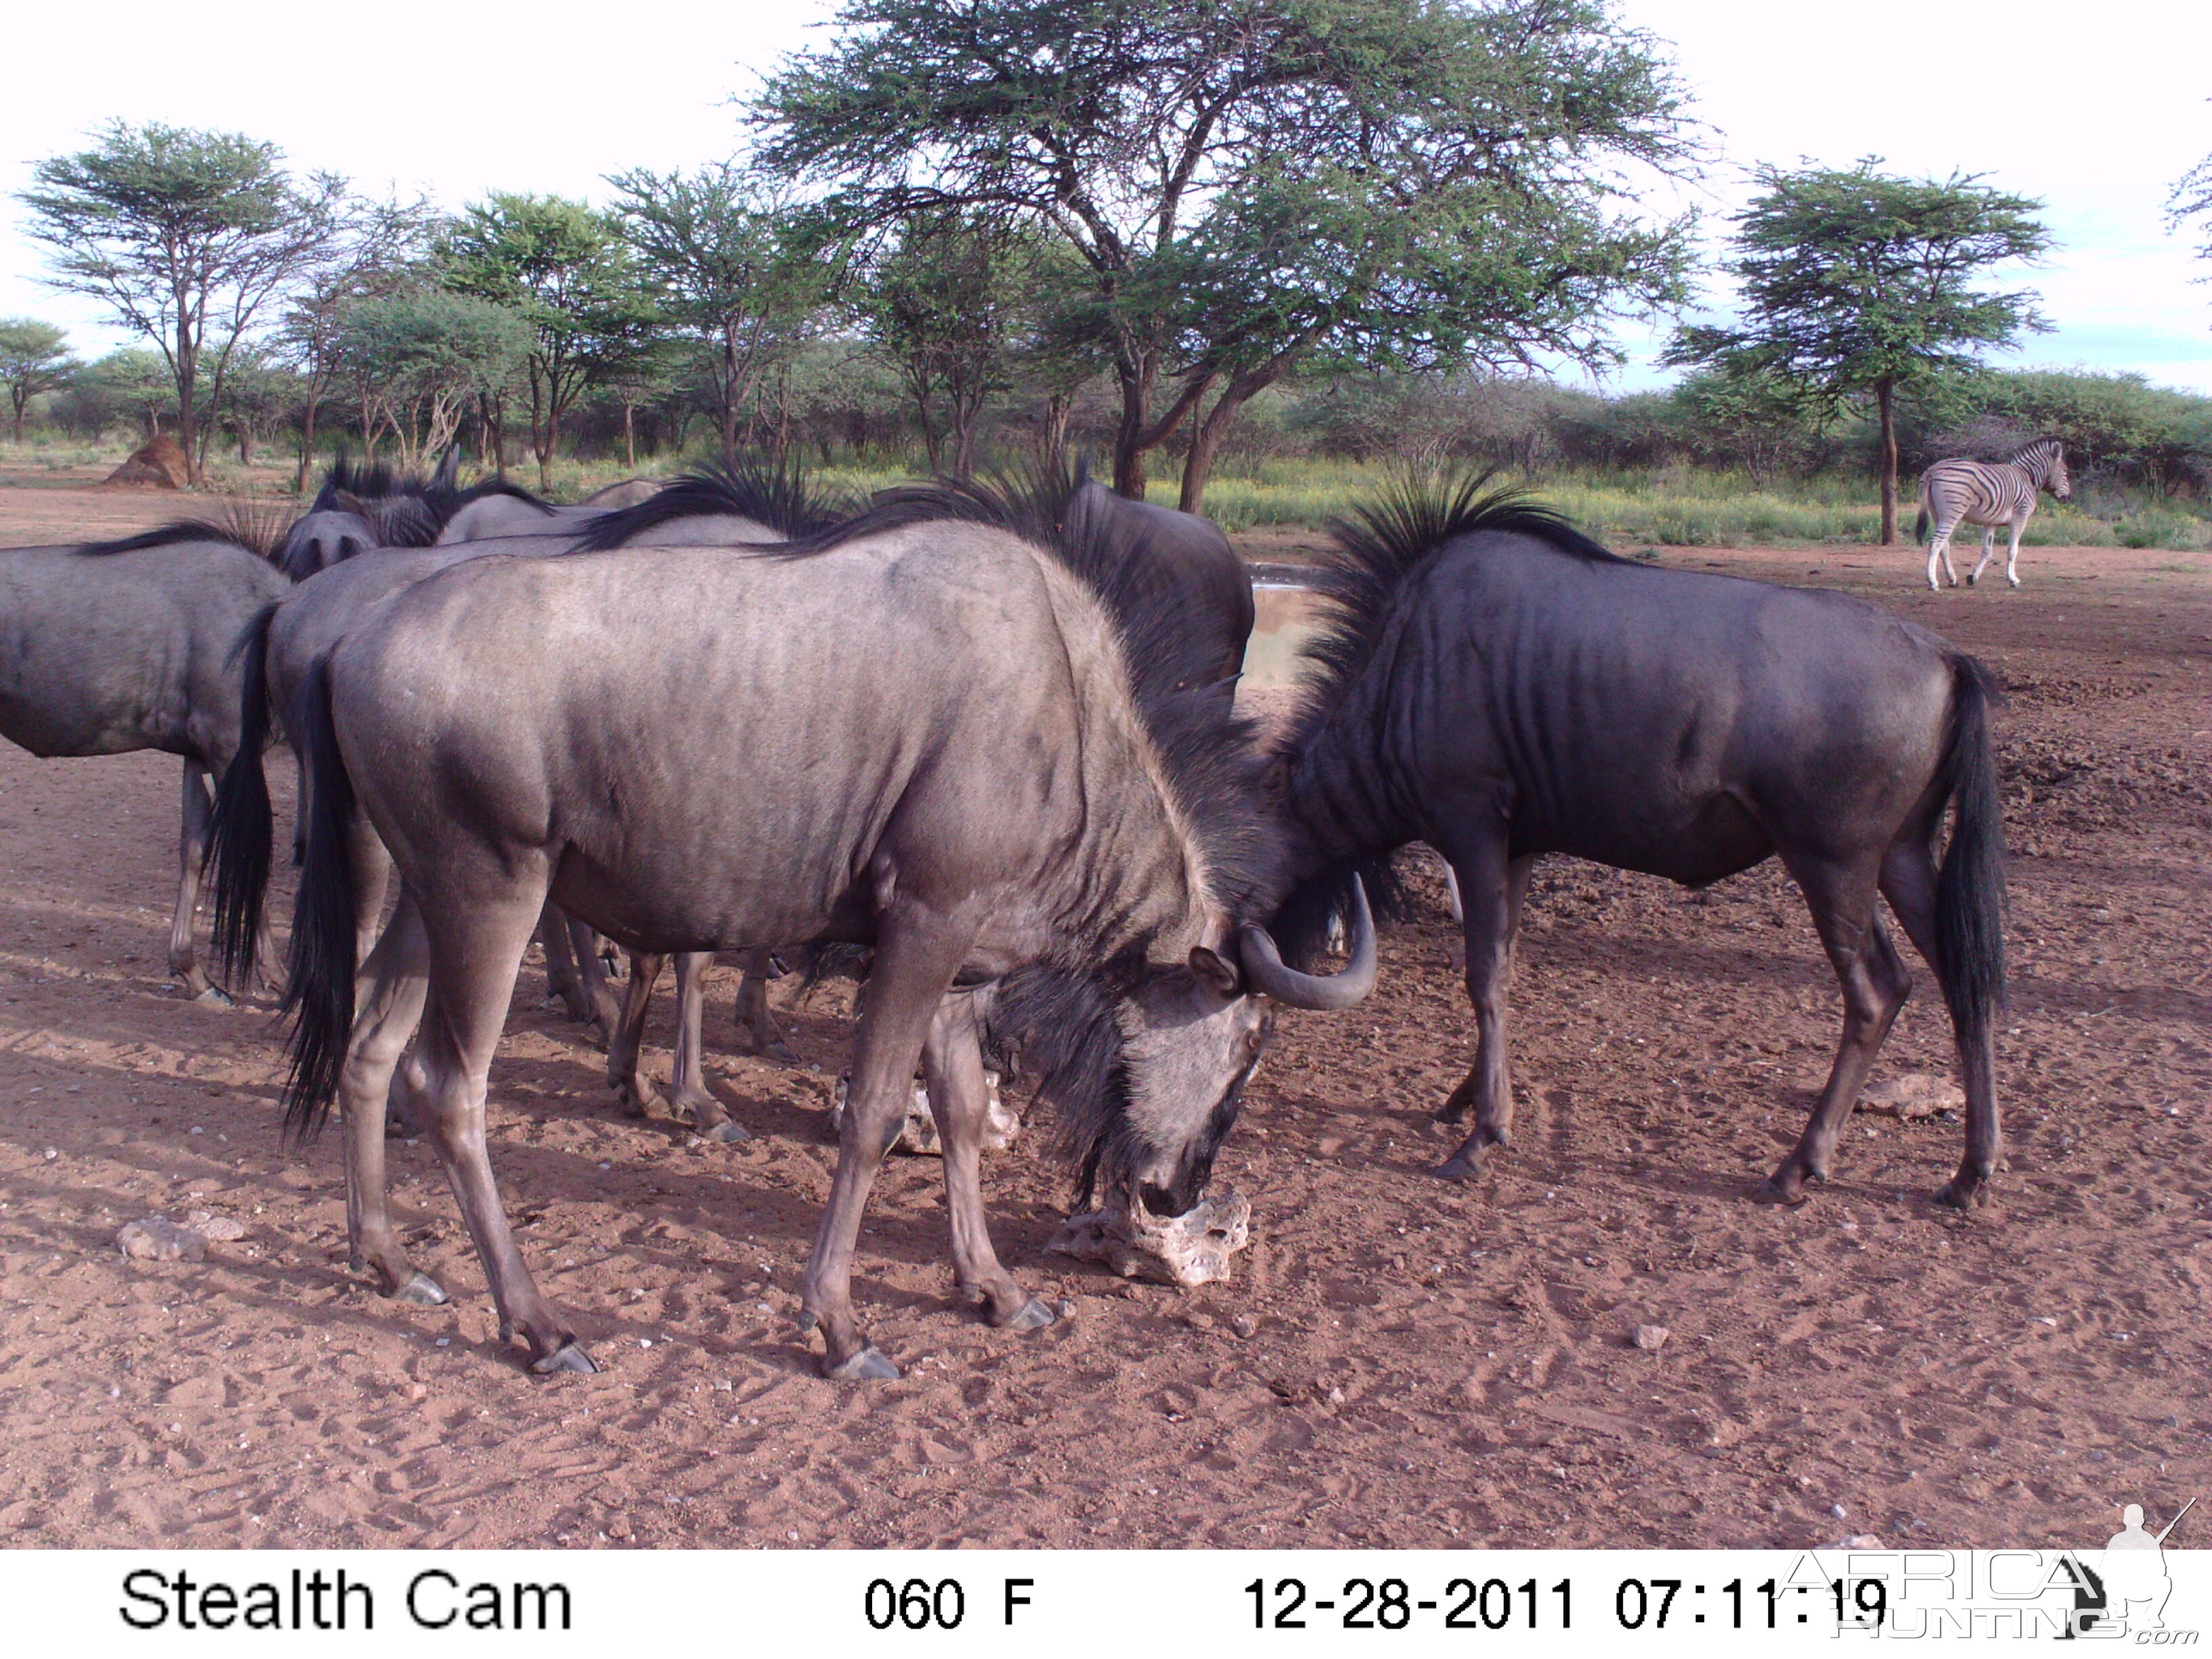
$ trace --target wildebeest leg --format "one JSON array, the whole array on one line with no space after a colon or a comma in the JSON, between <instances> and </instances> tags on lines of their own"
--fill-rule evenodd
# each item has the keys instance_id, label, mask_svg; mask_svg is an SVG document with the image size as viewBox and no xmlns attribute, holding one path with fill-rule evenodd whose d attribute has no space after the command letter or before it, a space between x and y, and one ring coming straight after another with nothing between
<instances>
[{"instance_id":1,"label":"wildebeest leg","mask_svg":"<svg viewBox=\"0 0 2212 1659\"><path fill-rule=\"evenodd\" d=\"M680 952L675 958L678 1007L677 1033L672 1066L672 1092L675 1111L688 1117L703 1139L732 1143L750 1139L748 1133L731 1118L722 1104L707 1087L704 1075L702 1034L705 975L714 959L712 952Z\"/></svg>"},{"instance_id":2,"label":"wildebeest leg","mask_svg":"<svg viewBox=\"0 0 2212 1659\"><path fill-rule=\"evenodd\" d=\"M1510 1146L1512 1106L1505 1005L1521 912L1533 869L1533 856L1507 860L1502 844L1492 842L1454 858L1463 902L1467 987L1477 1021L1477 1054L1469 1074L1437 1113L1440 1121L1456 1122L1473 1107L1475 1128L1436 1174L1454 1180L1480 1175L1488 1147Z\"/></svg>"},{"instance_id":3,"label":"wildebeest leg","mask_svg":"<svg viewBox=\"0 0 2212 1659\"><path fill-rule=\"evenodd\" d=\"M785 1042L769 1007L766 987L774 975L771 951L763 946L746 951L743 957L743 975L736 1001L735 1017L750 1035L755 1054L782 1063L797 1064L799 1056Z\"/></svg>"},{"instance_id":4,"label":"wildebeest leg","mask_svg":"<svg viewBox=\"0 0 2212 1659\"><path fill-rule=\"evenodd\" d=\"M612 979L602 949L605 943L587 924L556 911L567 929L586 1007L584 1019L595 1029L598 1042L609 1044L621 1013L612 987Z\"/></svg>"},{"instance_id":5,"label":"wildebeest leg","mask_svg":"<svg viewBox=\"0 0 2212 1659\"><path fill-rule=\"evenodd\" d=\"M1829 1077L1797 1144L1752 1195L1761 1202L1800 1203L1805 1182L1827 1179L1837 1139L1857 1099L1869 1066L1911 988L1911 977L1874 908L1875 872L1856 864L1785 855L1784 861L1801 886L1842 992L1844 1006L1844 1031Z\"/></svg>"},{"instance_id":6,"label":"wildebeest leg","mask_svg":"<svg viewBox=\"0 0 2212 1659\"><path fill-rule=\"evenodd\" d=\"M622 1016L606 1039L606 1078L622 1099L622 1111L629 1117L642 1117L661 1103L661 1093L646 1076L646 1015L653 1007L653 987L661 981L661 970L669 958L630 951L630 981L622 988Z\"/></svg>"},{"instance_id":7,"label":"wildebeest leg","mask_svg":"<svg viewBox=\"0 0 2212 1659\"><path fill-rule=\"evenodd\" d=\"M1958 1031L1954 1024L1954 1037L1966 1102L1966 1146L1958 1173L1937 1194L1937 1202L1965 1209L1980 1201L2002 1153L2002 1130L1994 1080L1993 1045L1986 1030L1972 1040ZM1927 841L1909 836L1890 849L1882 866L1881 889L1911 942L1941 979L1936 917L1937 869Z\"/></svg>"},{"instance_id":8,"label":"wildebeest leg","mask_svg":"<svg viewBox=\"0 0 2212 1659\"><path fill-rule=\"evenodd\" d=\"M348 831L348 851L356 902L356 960L367 963L378 941L392 867L390 855L365 814L356 814Z\"/></svg>"},{"instance_id":9,"label":"wildebeest leg","mask_svg":"<svg viewBox=\"0 0 2212 1659\"><path fill-rule=\"evenodd\" d=\"M1056 1316L1048 1304L1027 1296L999 1261L989 1238L981 1197L980 1158L988 1107L988 1091L970 997L957 995L945 998L931 1022L921 1054L929 1101L939 1134L956 1270L962 1291L984 1305L990 1324L1027 1331L1052 1323Z\"/></svg>"},{"instance_id":10,"label":"wildebeest leg","mask_svg":"<svg viewBox=\"0 0 2212 1659\"><path fill-rule=\"evenodd\" d=\"M974 937L975 923L965 915L943 915L902 896L890 906L879 924L874 966L864 995L837 1169L804 1282L800 1321L805 1328L819 1322L824 1332L826 1375L843 1380L881 1380L898 1376L896 1365L867 1343L857 1324L850 1301L851 1267L867 1196L882 1159L902 1127L914 1074L930 1023Z\"/></svg>"},{"instance_id":11,"label":"wildebeest leg","mask_svg":"<svg viewBox=\"0 0 2212 1659\"><path fill-rule=\"evenodd\" d=\"M643 1036L653 993L667 959L664 954L632 953L620 1017L609 1039L607 1072L610 1083L615 1087L626 1115L644 1118L662 1099L642 1069Z\"/></svg>"},{"instance_id":12,"label":"wildebeest leg","mask_svg":"<svg viewBox=\"0 0 2212 1659\"><path fill-rule=\"evenodd\" d=\"M509 1229L489 1163L484 1130L489 1067L502 1029L520 959L538 915L538 900L511 897L478 903L429 929L430 986L417 1052L424 1065L429 1133L483 1264L500 1316L502 1340L519 1329L530 1347L533 1373L597 1370L560 1315L538 1291Z\"/></svg>"},{"instance_id":13,"label":"wildebeest leg","mask_svg":"<svg viewBox=\"0 0 2212 1659\"><path fill-rule=\"evenodd\" d=\"M422 1305L435 1305L447 1299L437 1280L413 1267L390 1218L386 1157L386 1110L396 1068L421 1019L426 988L427 956L419 912L403 896L389 926L365 962L359 984L357 1010L341 1081L339 1100L345 1123L348 1228L351 1266L373 1269L383 1294Z\"/></svg>"},{"instance_id":14,"label":"wildebeest leg","mask_svg":"<svg viewBox=\"0 0 2212 1659\"><path fill-rule=\"evenodd\" d=\"M197 1001L215 1006L229 1006L233 998L211 984L196 958L193 943L203 862L212 827L212 806L207 767L189 756L183 761L179 889L167 951L168 971L182 981L188 995Z\"/></svg>"},{"instance_id":15,"label":"wildebeest leg","mask_svg":"<svg viewBox=\"0 0 2212 1659\"><path fill-rule=\"evenodd\" d=\"M545 957L548 996L562 1001L570 1018L580 1023L588 1022L592 1012L577 971L566 915L549 902L543 909L538 932Z\"/></svg>"}]
</instances>

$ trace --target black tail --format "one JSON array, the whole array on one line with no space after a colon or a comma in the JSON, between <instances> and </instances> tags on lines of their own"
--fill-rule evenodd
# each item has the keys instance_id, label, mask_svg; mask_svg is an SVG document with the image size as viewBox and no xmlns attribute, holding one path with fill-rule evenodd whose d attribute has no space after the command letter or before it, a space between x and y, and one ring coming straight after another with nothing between
<instances>
[{"instance_id":1,"label":"black tail","mask_svg":"<svg viewBox=\"0 0 2212 1659\"><path fill-rule=\"evenodd\" d=\"M1952 835L1940 868L1936 905L1939 975L1961 1045L1984 1040L2005 994L2002 927L2006 880L2002 811L1988 713L2000 695L1984 668L1964 654L1953 659L1954 695L1943 764L1947 794L1954 813Z\"/></svg>"},{"instance_id":2,"label":"black tail","mask_svg":"<svg viewBox=\"0 0 2212 1659\"><path fill-rule=\"evenodd\" d=\"M1915 522L1914 538L1916 542L1925 541L1929 524L1929 512L1924 501L1918 509Z\"/></svg>"},{"instance_id":3,"label":"black tail","mask_svg":"<svg viewBox=\"0 0 2212 1659\"><path fill-rule=\"evenodd\" d=\"M273 602L258 612L232 651L243 670L240 746L217 785L212 828L204 866L214 890L214 954L224 982L235 989L253 970L271 861L272 818L263 757L273 733L265 676L269 626L276 607Z\"/></svg>"},{"instance_id":4,"label":"black tail","mask_svg":"<svg viewBox=\"0 0 2212 1659\"><path fill-rule=\"evenodd\" d=\"M339 750L331 712L327 664L319 660L309 672L301 700L301 729L293 733L305 774L308 818L283 1008L298 1018L289 1047L292 1066L284 1096L286 1133L295 1139L318 1129L337 1092L353 1023L356 962L356 899L349 846L356 806L355 793Z\"/></svg>"}]
</instances>

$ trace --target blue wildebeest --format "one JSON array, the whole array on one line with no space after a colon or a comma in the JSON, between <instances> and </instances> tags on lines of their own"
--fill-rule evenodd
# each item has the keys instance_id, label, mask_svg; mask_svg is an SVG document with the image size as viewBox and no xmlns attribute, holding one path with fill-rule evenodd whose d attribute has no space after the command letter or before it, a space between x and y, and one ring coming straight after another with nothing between
<instances>
[{"instance_id":1,"label":"blue wildebeest","mask_svg":"<svg viewBox=\"0 0 2212 1659\"><path fill-rule=\"evenodd\" d=\"M416 581L459 563L490 556L556 558L579 550L573 534L548 534L403 549L374 549L303 583L256 620L246 638L243 724L258 738L225 775L218 799L214 850L218 953L234 968L258 927L271 844L270 803L259 754L279 710L291 722L309 669L354 629L381 614L397 595ZM609 1076L632 1115L642 1115L660 1099L641 1067L641 1042L650 993L665 958L635 956L629 990L618 1008L599 971L597 935L550 906L542 921L550 981L579 1018L596 1018L606 1035ZM689 481L713 515L690 518L697 544L771 544L827 526L836 515L793 474L750 466ZM746 1134L705 1086L700 1036L699 981L711 956L684 952L676 963L679 1016L672 1105L709 1139L741 1140ZM385 900L391 864L371 825L357 820L349 840L360 953L370 949ZM749 952L736 1013L762 1054L789 1060L765 1000L769 952ZM410 482L383 476L377 482L404 499ZM665 544L682 527L652 522ZM302 823L309 793L303 768ZM564 961L570 978L564 987L557 975Z\"/></svg>"},{"instance_id":2,"label":"blue wildebeest","mask_svg":"<svg viewBox=\"0 0 2212 1659\"><path fill-rule=\"evenodd\" d=\"M198 964L192 939L203 857L210 825L209 777L228 765L240 748L240 673L231 647L253 615L289 587L285 577L244 539L245 528L186 522L105 543L0 550L0 734L40 757L105 755L152 748L183 760L179 888L168 946L168 969L198 1001L228 1001Z\"/></svg>"},{"instance_id":3,"label":"blue wildebeest","mask_svg":"<svg viewBox=\"0 0 2212 1659\"><path fill-rule=\"evenodd\" d=\"M1923 630L1853 599L1731 578L1655 568L1614 557L1513 490L1482 495L1479 478L1452 488L1408 484L1337 532L1340 545L1317 580L1334 611L1308 648L1315 675L1277 756L1292 823L1292 896L1274 931L1299 961L1350 871L1420 838L1445 854L1463 894L1467 985L1477 1019L1477 1058L1439 1115L1450 1121L1473 1108L1474 1129L1437 1173L1470 1177L1510 1131L1505 998L1520 912L1535 857L1559 852L1700 887L1777 855L1802 889L1844 998L1842 1045L1802 1137L1754 1196L1786 1202L1828 1174L1838 1133L1911 981L1875 909L1878 890L1938 977L1953 1018L1967 1102L1966 1158L1941 1198L1960 1207L1979 1200L2001 1152L1990 1026L2002 994L2002 836L1988 727L1989 681L1973 660ZM1955 822L1940 863L1936 848L1948 813Z\"/></svg>"},{"instance_id":4,"label":"blue wildebeest","mask_svg":"<svg viewBox=\"0 0 2212 1659\"><path fill-rule=\"evenodd\" d=\"M1996 526L2008 527L2007 580L2017 587L2016 560L2024 526L2036 509L2039 491L2046 489L2059 501L2070 497L2070 482L2059 440L2046 437L2026 446L2001 465L1956 458L1934 462L1922 476L1915 538L1929 533L1931 518L1935 527L1929 547L1927 576L1931 591L1937 588L1936 572L1939 559L1951 586L1960 585L1949 556L1950 538L1961 521L1984 526L1981 557L1966 580L1973 586L1992 557Z\"/></svg>"},{"instance_id":5,"label":"blue wildebeest","mask_svg":"<svg viewBox=\"0 0 2212 1659\"><path fill-rule=\"evenodd\" d=\"M408 587L312 670L297 737L308 758L312 814L288 995L299 1013L287 1122L303 1130L337 1097L350 1121L380 1121L392 1068L419 1025L431 1129L507 1329L522 1332L537 1371L591 1367L566 1319L539 1294L508 1230L485 1154L485 1080L524 945L547 897L631 949L654 951L839 941L872 946L837 1171L805 1279L804 1315L822 1326L831 1376L889 1377L896 1369L863 1338L850 1301L851 1267L866 1195L922 1064L940 1129L957 1275L995 1324L1026 1329L1053 1317L996 1261L979 1188L983 1045L1017 1055L1063 1113L1061 1142L1094 1190L1179 1213L1201 1192L1267 1033L1262 993L1299 1006L1348 1006L1372 983L1374 939L1361 902L1352 967L1332 981L1287 969L1255 920L1273 906L1273 837L1247 732L1208 692L1139 692L1131 660L1150 660L1145 686L1185 679L1054 556L951 497L906 500L775 552L629 548L572 558L471 560ZM364 964L359 1008L347 828L358 805L391 853L410 897ZM389 1289L414 1277L395 1235L376 1267Z\"/></svg>"}]
</instances>

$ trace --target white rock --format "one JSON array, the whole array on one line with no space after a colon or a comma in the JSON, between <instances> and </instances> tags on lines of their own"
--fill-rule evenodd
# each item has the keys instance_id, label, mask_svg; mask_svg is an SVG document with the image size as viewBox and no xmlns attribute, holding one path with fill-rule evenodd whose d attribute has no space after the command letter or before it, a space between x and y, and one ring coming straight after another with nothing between
<instances>
[{"instance_id":1,"label":"white rock","mask_svg":"<svg viewBox=\"0 0 2212 1659\"><path fill-rule=\"evenodd\" d=\"M186 1219L191 1228L210 1242L231 1242L242 1238L247 1232L244 1224L234 1218L206 1210L195 1210L188 1212Z\"/></svg>"},{"instance_id":2,"label":"white rock","mask_svg":"<svg viewBox=\"0 0 2212 1659\"><path fill-rule=\"evenodd\" d=\"M1948 1079L1925 1073L1908 1073L1863 1091L1858 1109L1907 1121L1932 1117L1942 1111L1964 1109L1964 1091Z\"/></svg>"},{"instance_id":3,"label":"white rock","mask_svg":"<svg viewBox=\"0 0 2212 1659\"><path fill-rule=\"evenodd\" d=\"M1657 1352L1669 1339L1671 1333L1668 1327L1656 1324L1639 1324L1635 1329L1632 1339L1635 1347L1646 1352Z\"/></svg>"},{"instance_id":4,"label":"white rock","mask_svg":"<svg viewBox=\"0 0 2212 1659\"><path fill-rule=\"evenodd\" d=\"M199 1232L156 1216L127 1224L119 1231L117 1241L126 1257L157 1261L183 1260L198 1261L204 1260L207 1240Z\"/></svg>"}]
</instances>

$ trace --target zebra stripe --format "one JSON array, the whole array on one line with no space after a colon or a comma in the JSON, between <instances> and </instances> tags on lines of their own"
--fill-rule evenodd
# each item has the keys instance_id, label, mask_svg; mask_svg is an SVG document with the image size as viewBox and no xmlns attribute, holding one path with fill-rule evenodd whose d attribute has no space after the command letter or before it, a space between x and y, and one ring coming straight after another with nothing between
<instances>
[{"instance_id":1,"label":"zebra stripe","mask_svg":"<svg viewBox=\"0 0 2212 1659\"><path fill-rule=\"evenodd\" d=\"M1959 583L1948 554L1951 536L1961 522L1985 526L1981 559L1966 580L1972 586L1992 557L1996 526L2009 527L2007 581L2017 587L2016 562L2022 530L2036 508L2039 491L2046 488L2059 500L2071 494L2060 440L2045 438L2026 446L2001 465L1960 458L1947 459L1931 465L1922 476L1917 538L1934 524L1927 573L1930 590L1937 587L1936 573L1939 559L1952 586Z\"/></svg>"}]
</instances>

